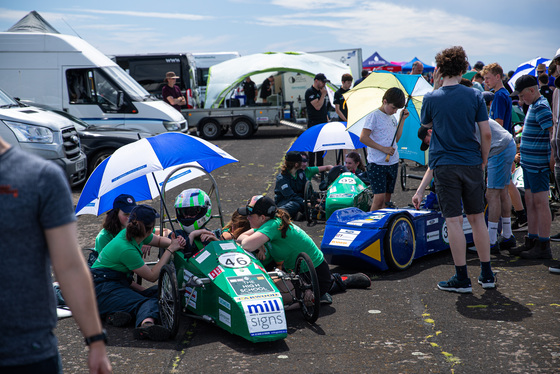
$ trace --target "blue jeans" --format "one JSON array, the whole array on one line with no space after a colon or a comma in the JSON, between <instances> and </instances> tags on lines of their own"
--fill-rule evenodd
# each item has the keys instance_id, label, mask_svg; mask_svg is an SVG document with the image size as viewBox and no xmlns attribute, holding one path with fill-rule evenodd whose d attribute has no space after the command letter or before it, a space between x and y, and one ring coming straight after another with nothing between
<instances>
[{"instance_id":1,"label":"blue jeans","mask_svg":"<svg viewBox=\"0 0 560 374\"><path fill-rule=\"evenodd\" d=\"M91 269L93 276L98 305L100 315L103 316L117 312L126 312L136 317L136 326L140 326L143 320L147 318L152 318L158 321L160 320L157 295L157 285L140 292L138 292L130 288L130 284L124 273L108 269Z\"/></svg>"},{"instance_id":2,"label":"blue jeans","mask_svg":"<svg viewBox=\"0 0 560 374\"><path fill-rule=\"evenodd\" d=\"M287 211L293 219L295 219L297 215L298 211L303 213L303 206L299 203L295 201L286 201L288 202L283 202L278 204L277 206L279 209L283 209Z\"/></svg>"}]
</instances>

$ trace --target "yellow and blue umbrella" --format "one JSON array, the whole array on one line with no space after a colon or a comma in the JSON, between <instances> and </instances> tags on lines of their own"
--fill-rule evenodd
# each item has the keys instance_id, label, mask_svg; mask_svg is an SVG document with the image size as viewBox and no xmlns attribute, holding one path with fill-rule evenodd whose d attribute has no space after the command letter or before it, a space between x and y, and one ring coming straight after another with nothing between
<instances>
[{"instance_id":1,"label":"yellow and blue umbrella","mask_svg":"<svg viewBox=\"0 0 560 374\"><path fill-rule=\"evenodd\" d=\"M404 92L407 99L405 106L411 114L405 121L402 135L398 143L399 158L411 160L423 165L427 164L427 153L420 150L421 142L417 135L420 124L420 114L423 97L427 93L432 91L433 87L420 75L413 75L397 74L389 72L380 71L371 73L368 77L357 86L343 94L348 108L348 115L347 130L359 136L363 128L366 116L381 106L383 96L389 88L398 87ZM395 115L398 121L401 111L398 111Z\"/></svg>"}]
</instances>

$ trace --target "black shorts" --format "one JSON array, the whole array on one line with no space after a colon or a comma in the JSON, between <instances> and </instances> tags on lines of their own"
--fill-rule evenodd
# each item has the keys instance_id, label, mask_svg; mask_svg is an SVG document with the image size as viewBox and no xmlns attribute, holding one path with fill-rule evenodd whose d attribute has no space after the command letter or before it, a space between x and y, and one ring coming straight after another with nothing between
<instances>
[{"instance_id":1,"label":"black shorts","mask_svg":"<svg viewBox=\"0 0 560 374\"><path fill-rule=\"evenodd\" d=\"M481 165L468 166L462 165L444 165L436 167L433 171L436 193L443 217L448 218L462 216L464 207L464 212L468 215L482 213L484 210L484 174Z\"/></svg>"},{"instance_id":2,"label":"black shorts","mask_svg":"<svg viewBox=\"0 0 560 374\"><path fill-rule=\"evenodd\" d=\"M315 268L316 273L318 278L320 291L320 295L322 296L330 290L334 280L331 274L328 263L324 259L323 262Z\"/></svg>"}]
</instances>

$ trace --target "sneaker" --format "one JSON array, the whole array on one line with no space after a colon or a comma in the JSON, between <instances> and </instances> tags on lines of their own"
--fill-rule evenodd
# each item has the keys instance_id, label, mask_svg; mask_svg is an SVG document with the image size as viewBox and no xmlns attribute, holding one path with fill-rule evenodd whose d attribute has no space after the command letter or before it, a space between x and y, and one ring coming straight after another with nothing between
<instances>
[{"instance_id":1,"label":"sneaker","mask_svg":"<svg viewBox=\"0 0 560 374\"><path fill-rule=\"evenodd\" d=\"M346 274L341 276L343 282L347 288L360 288L364 289L371 286L371 280L366 274L362 273L356 273L354 274Z\"/></svg>"},{"instance_id":2,"label":"sneaker","mask_svg":"<svg viewBox=\"0 0 560 374\"><path fill-rule=\"evenodd\" d=\"M166 328L160 325L156 325L152 323L143 323L142 326L135 328L133 334L135 339L139 340L148 339L154 341L164 341L170 339L170 331Z\"/></svg>"},{"instance_id":3,"label":"sneaker","mask_svg":"<svg viewBox=\"0 0 560 374\"><path fill-rule=\"evenodd\" d=\"M499 237L498 241L500 248L500 250L508 250L517 246L516 238L513 235L508 238L507 239L501 236Z\"/></svg>"},{"instance_id":4,"label":"sneaker","mask_svg":"<svg viewBox=\"0 0 560 374\"><path fill-rule=\"evenodd\" d=\"M329 293L325 293L322 297L321 295L320 302L322 304L332 304L333 300L332 301L332 297Z\"/></svg>"},{"instance_id":5,"label":"sneaker","mask_svg":"<svg viewBox=\"0 0 560 374\"><path fill-rule=\"evenodd\" d=\"M560 262L556 263L558 264L549 267L549 272L557 274L560 274Z\"/></svg>"},{"instance_id":6,"label":"sneaker","mask_svg":"<svg viewBox=\"0 0 560 374\"><path fill-rule=\"evenodd\" d=\"M472 293L472 287L470 279L468 279L461 281L458 280L456 275L454 275L447 281L439 282L437 286L441 290L460 293Z\"/></svg>"},{"instance_id":7,"label":"sneaker","mask_svg":"<svg viewBox=\"0 0 560 374\"><path fill-rule=\"evenodd\" d=\"M500 245L498 241L496 243L492 244L490 244L490 253L495 254L500 254Z\"/></svg>"},{"instance_id":8,"label":"sneaker","mask_svg":"<svg viewBox=\"0 0 560 374\"><path fill-rule=\"evenodd\" d=\"M527 222L526 218L524 219L518 219L516 222L512 223L512 231L517 232L523 231L527 231Z\"/></svg>"},{"instance_id":9,"label":"sneaker","mask_svg":"<svg viewBox=\"0 0 560 374\"><path fill-rule=\"evenodd\" d=\"M106 320L107 324L117 327L123 327L129 324L132 320L132 316L128 313L119 311L109 315Z\"/></svg>"},{"instance_id":10,"label":"sneaker","mask_svg":"<svg viewBox=\"0 0 560 374\"><path fill-rule=\"evenodd\" d=\"M478 278L478 284L482 285L483 290L484 289L492 289L496 287L496 279L495 274L494 272L491 276L487 277L483 277L482 273Z\"/></svg>"},{"instance_id":11,"label":"sneaker","mask_svg":"<svg viewBox=\"0 0 560 374\"><path fill-rule=\"evenodd\" d=\"M560 233L557 234L550 237L550 240L554 242L560 242Z\"/></svg>"}]
</instances>

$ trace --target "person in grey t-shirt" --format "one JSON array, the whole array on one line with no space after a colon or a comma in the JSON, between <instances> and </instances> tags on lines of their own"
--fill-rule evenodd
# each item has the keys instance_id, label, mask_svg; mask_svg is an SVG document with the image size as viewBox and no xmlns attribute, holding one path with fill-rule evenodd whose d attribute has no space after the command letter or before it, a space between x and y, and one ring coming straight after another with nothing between
<instances>
[{"instance_id":1,"label":"person in grey t-shirt","mask_svg":"<svg viewBox=\"0 0 560 374\"><path fill-rule=\"evenodd\" d=\"M11 146L0 137L0 221L2 225L0 232L0 255L5 282L0 289L0 312L2 316L0 340L0 373L62 373L61 362L57 347L57 340L53 333L57 320L56 305L51 276L51 264L62 291L78 325L89 346L89 373L110 373L112 369L106 353L105 338L99 317L90 273L78 245L76 223L69 186L61 169L54 163L29 154Z\"/></svg>"}]
</instances>

